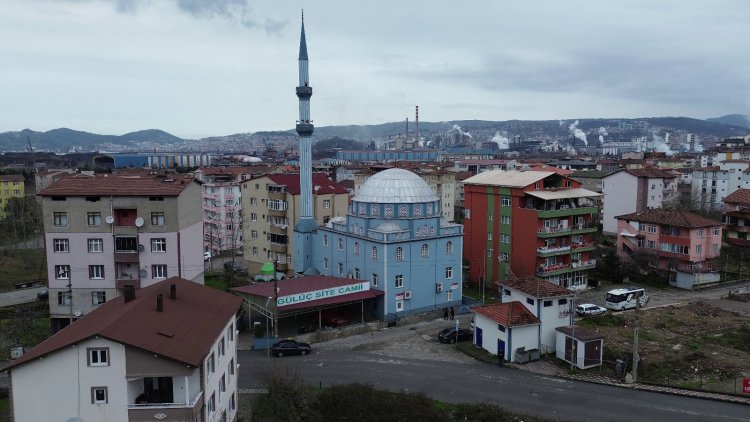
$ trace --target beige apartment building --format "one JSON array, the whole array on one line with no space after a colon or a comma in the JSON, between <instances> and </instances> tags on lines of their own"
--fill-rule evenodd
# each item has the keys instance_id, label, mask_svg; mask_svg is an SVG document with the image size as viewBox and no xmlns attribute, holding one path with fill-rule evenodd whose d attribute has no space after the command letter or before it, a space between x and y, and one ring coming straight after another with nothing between
<instances>
[{"instance_id":1,"label":"beige apartment building","mask_svg":"<svg viewBox=\"0 0 750 422\"><path fill-rule=\"evenodd\" d=\"M277 271L287 273L293 272L294 226L300 215L301 202L299 174L270 174L242 182L241 197L243 220L244 257L251 275L258 274L262 265L267 262L275 262ZM322 173L315 173L313 177L313 212L318 225L326 224L334 217L347 215L349 195L346 189Z\"/></svg>"}]
</instances>

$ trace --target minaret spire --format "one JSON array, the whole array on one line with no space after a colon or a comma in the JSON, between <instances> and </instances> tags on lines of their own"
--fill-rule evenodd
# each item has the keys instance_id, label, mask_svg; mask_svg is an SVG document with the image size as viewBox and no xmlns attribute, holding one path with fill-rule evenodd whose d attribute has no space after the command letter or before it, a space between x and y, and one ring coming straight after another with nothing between
<instances>
[{"instance_id":1,"label":"minaret spire","mask_svg":"<svg viewBox=\"0 0 750 422\"><path fill-rule=\"evenodd\" d=\"M299 85L295 88L299 103L299 118L296 125L296 131L299 137L300 188L301 192L301 204L300 217L295 226L294 268L295 272L302 273L312 267L311 255L312 241L312 233L317 229L312 209L312 193L311 138L314 128L310 115L310 99L312 95L312 88L309 82L308 57L304 24L304 11L302 11L300 43L298 60L299 72Z\"/></svg>"}]
</instances>

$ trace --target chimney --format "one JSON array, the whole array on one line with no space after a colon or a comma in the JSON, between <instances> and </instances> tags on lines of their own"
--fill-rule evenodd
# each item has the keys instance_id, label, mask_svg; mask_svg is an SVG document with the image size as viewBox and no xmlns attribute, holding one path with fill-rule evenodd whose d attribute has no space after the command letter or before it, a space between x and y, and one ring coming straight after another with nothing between
<instances>
[{"instance_id":1,"label":"chimney","mask_svg":"<svg viewBox=\"0 0 750 422\"><path fill-rule=\"evenodd\" d=\"M170 287L170 298L174 300L175 298L176 300L177 296L176 286L173 282Z\"/></svg>"},{"instance_id":2,"label":"chimney","mask_svg":"<svg viewBox=\"0 0 750 422\"><path fill-rule=\"evenodd\" d=\"M163 312L164 308L163 301L163 294L159 293L157 296L156 308L157 312Z\"/></svg>"},{"instance_id":3,"label":"chimney","mask_svg":"<svg viewBox=\"0 0 750 422\"><path fill-rule=\"evenodd\" d=\"M123 288L123 292L124 302L127 303L135 299L135 289L133 285L131 284L125 284Z\"/></svg>"}]
</instances>

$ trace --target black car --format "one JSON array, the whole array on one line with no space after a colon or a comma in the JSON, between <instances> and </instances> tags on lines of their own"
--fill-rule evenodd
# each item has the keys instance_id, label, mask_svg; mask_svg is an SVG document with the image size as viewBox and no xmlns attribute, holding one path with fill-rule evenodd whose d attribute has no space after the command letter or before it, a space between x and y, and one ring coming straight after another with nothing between
<instances>
[{"instance_id":1,"label":"black car","mask_svg":"<svg viewBox=\"0 0 750 422\"><path fill-rule=\"evenodd\" d=\"M445 343L454 343L457 341L464 341L473 339L473 332L466 329L446 328L438 333L438 341Z\"/></svg>"},{"instance_id":2,"label":"black car","mask_svg":"<svg viewBox=\"0 0 750 422\"><path fill-rule=\"evenodd\" d=\"M303 343L292 340L283 340L272 345L272 353L274 356L281 357L291 355L305 355L311 353L311 347L308 343Z\"/></svg>"}]
</instances>

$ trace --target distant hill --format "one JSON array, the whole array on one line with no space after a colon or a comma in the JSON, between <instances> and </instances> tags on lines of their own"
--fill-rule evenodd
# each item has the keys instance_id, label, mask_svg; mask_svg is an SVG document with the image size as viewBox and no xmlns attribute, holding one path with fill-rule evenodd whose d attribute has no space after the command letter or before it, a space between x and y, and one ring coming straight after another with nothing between
<instances>
[{"instance_id":1,"label":"distant hill","mask_svg":"<svg viewBox=\"0 0 750 422\"><path fill-rule=\"evenodd\" d=\"M706 121L712 122L741 127L745 128L750 129L750 116L746 115L735 114L732 114L719 117L706 119Z\"/></svg>"},{"instance_id":2,"label":"distant hill","mask_svg":"<svg viewBox=\"0 0 750 422\"><path fill-rule=\"evenodd\" d=\"M137 131L118 136L97 134L65 128L61 128L43 132L39 132L27 129L21 131L0 133L0 150L7 151L19 151L28 149L27 136L31 141L34 150L44 150L56 152L66 152L74 148L85 150L97 149L101 145L111 144L127 146L139 143L160 144L180 142L182 139L163 131L156 129Z\"/></svg>"},{"instance_id":3,"label":"distant hill","mask_svg":"<svg viewBox=\"0 0 750 422\"><path fill-rule=\"evenodd\" d=\"M352 140L336 137L319 141L312 146L312 155L317 158L331 158L336 156L337 150L357 150L364 149L366 144Z\"/></svg>"}]
</instances>

